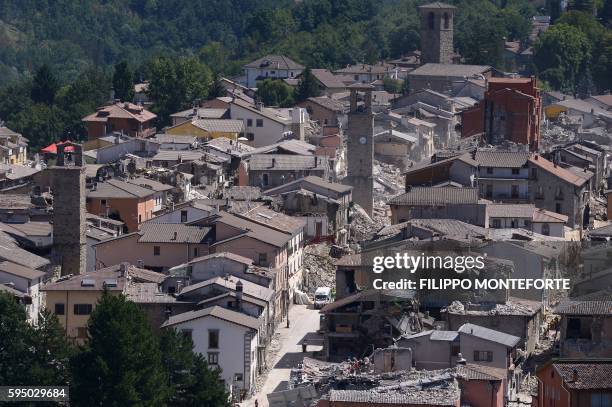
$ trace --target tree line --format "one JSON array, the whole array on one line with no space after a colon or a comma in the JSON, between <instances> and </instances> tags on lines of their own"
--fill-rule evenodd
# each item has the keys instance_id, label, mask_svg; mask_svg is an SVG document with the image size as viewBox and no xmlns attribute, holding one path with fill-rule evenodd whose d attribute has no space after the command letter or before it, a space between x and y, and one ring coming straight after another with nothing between
<instances>
[{"instance_id":1,"label":"tree line","mask_svg":"<svg viewBox=\"0 0 612 407\"><path fill-rule=\"evenodd\" d=\"M77 406L191 406L216 407L229 406L229 396L221 381L219 370L210 368L202 355L193 352L191 339L171 329L164 330L160 336L155 335L142 310L123 296L104 293L91 315L88 324L88 340L84 345L76 346L66 339L64 329L55 316L46 311L42 312L37 326L33 326L27 322L25 307L17 303L11 295L0 292L0 381L3 385L36 386L69 386L70 405Z\"/></svg>"}]
</instances>

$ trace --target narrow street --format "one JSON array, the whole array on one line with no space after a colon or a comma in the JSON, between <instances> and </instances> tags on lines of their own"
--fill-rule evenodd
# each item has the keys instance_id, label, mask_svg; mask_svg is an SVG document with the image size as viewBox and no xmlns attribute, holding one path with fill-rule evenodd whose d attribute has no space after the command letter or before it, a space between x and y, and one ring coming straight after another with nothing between
<instances>
[{"instance_id":1,"label":"narrow street","mask_svg":"<svg viewBox=\"0 0 612 407\"><path fill-rule=\"evenodd\" d=\"M295 367L302 362L304 356L312 356L313 352L321 349L321 346L308 345L308 352L303 354L301 344L304 337L311 333L315 333L319 326L319 311L310 306L300 305L294 305L289 312L290 328L286 328L285 320L280 324L276 331L279 335L280 349L274 360L267 361L273 368L268 372L262 387L254 396L240 404L243 407L254 407L256 399L258 402L258 407L268 407L267 394L286 389L290 375L291 369Z\"/></svg>"}]
</instances>

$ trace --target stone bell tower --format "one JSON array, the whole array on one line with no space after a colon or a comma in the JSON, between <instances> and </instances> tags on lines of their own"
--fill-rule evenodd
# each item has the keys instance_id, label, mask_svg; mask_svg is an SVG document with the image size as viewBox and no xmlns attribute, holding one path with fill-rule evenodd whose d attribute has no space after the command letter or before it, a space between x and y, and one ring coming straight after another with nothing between
<instances>
[{"instance_id":1,"label":"stone bell tower","mask_svg":"<svg viewBox=\"0 0 612 407\"><path fill-rule=\"evenodd\" d=\"M372 94L373 86L361 84L350 85L350 110L348 116L347 143L347 176L344 180L345 184L353 186L352 198L354 202L360 205L371 218L373 207L373 166L374 150L373 146L374 124L374 116L372 110Z\"/></svg>"},{"instance_id":2,"label":"stone bell tower","mask_svg":"<svg viewBox=\"0 0 612 407\"><path fill-rule=\"evenodd\" d=\"M80 274L86 271L86 220L85 197L86 192L85 177L85 167L83 161L82 147L78 144L68 142L57 145L57 154L56 165L51 168L53 197L54 250L60 259L61 275Z\"/></svg>"},{"instance_id":3,"label":"stone bell tower","mask_svg":"<svg viewBox=\"0 0 612 407\"><path fill-rule=\"evenodd\" d=\"M432 3L419 6L421 25L420 31L421 43L421 60L422 64L429 63L452 64L454 51L453 42L454 13L457 7L439 2Z\"/></svg>"}]
</instances>

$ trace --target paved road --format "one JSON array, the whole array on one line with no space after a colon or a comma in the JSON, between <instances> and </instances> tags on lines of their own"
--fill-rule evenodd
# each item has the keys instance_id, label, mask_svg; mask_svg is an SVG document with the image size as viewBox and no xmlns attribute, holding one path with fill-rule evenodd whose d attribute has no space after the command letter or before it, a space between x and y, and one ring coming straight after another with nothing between
<instances>
[{"instance_id":1,"label":"paved road","mask_svg":"<svg viewBox=\"0 0 612 407\"><path fill-rule=\"evenodd\" d=\"M247 407L254 407L255 400L258 400L258 407L268 407L266 394L286 389L290 374L291 368L295 367L302 362L304 356L312 356L312 351L320 350L321 346L308 346L308 353L302 353L301 341L308 333L315 332L319 327L319 311L308 307L304 305L294 305L290 311L290 328L286 328L285 322L282 322L277 329L281 345L278 353L277 360L269 361L275 365L268 373L264 383L260 391L248 400L244 401L240 406Z\"/></svg>"}]
</instances>

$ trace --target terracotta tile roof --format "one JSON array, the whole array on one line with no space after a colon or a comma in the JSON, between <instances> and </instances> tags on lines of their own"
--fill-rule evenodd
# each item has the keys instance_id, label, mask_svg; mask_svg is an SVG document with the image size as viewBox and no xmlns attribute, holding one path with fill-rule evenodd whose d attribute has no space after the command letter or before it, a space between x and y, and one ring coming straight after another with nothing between
<instances>
[{"instance_id":1,"label":"terracotta tile roof","mask_svg":"<svg viewBox=\"0 0 612 407\"><path fill-rule=\"evenodd\" d=\"M286 233L295 234L303 230L306 225L306 220L284 214L265 207L256 207L238 216L242 217L263 225Z\"/></svg>"},{"instance_id":2,"label":"terracotta tile roof","mask_svg":"<svg viewBox=\"0 0 612 407\"><path fill-rule=\"evenodd\" d=\"M433 205L456 204L464 204L477 203L479 198L478 188L434 187L411 187L410 191L399 195L389 200L388 204L395 205Z\"/></svg>"},{"instance_id":3,"label":"terracotta tile roof","mask_svg":"<svg viewBox=\"0 0 612 407\"><path fill-rule=\"evenodd\" d=\"M139 243L204 243L206 237L211 230L211 227L193 226L182 224L152 223L145 223L141 225Z\"/></svg>"},{"instance_id":4,"label":"terracotta tile roof","mask_svg":"<svg viewBox=\"0 0 612 407\"><path fill-rule=\"evenodd\" d=\"M141 106L130 103L116 103L98 108L96 112L83 118L82 121L88 122L95 121L106 122L110 118L117 118L134 119L141 123L151 121L157 117L155 114L145 109Z\"/></svg>"},{"instance_id":5,"label":"terracotta tile roof","mask_svg":"<svg viewBox=\"0 0 612 407\"><path fill-rule=\"evenodd\" d=\"M239 133L244 132L244 123L242 120L222 119L196 119L191 122L193 126L197 127L205 131L210 132Z\"/></svg>"},{"instance_id":6,"label":"terracotta tile roof","mask_svg":"<svg viewBox=\"0 0 612 407\"><path fill-rule=\"evenodd\" d=\"M307 100L334 112L342 112L346 110L343 104L335 100L325 96L320 97L311 97Z\"/></svg>"},{"instance_id":7,"label":"terracotta tile roof","mask_svg":"<svg viewBox=\"0 0 612 407\"><path fill-rule=\"evenodd\" d=\"M248 167L250 171L263 170L270 171L305 170L309 169L312 170L319 169L324 171L329 167L327 156L300 156L285 154L258 154L250 157L248 163Z\"/></svg>"},{"instance_id":8,"label":"terracotta tile roof","mask_svg":"<svg viewBox=\"0 0 612 407\"><path fill-rule=\"evenodd\" d=\"M458 332L464 334L473 336L489 341L495 342L511 348L515 346L519 343L520 339L519 337L477 325L469 323L466 323L459 328Z\"/></svg>"},{"instance_id":9,"label":"terracotta tile roof","mask_svg":"<svg viewBox=\"0 0 612 407\"><path fill-rule=\"evenodd\" d=\"M214 306L205 309L186 312L170 317L161 327L168 327L190 321L196 319L208 317L212 317L227 321L247 328L258 329L261 324L259 320L248 315L218 306Z\"/></svg>"},{"instance_id":10,"label":"terracotta tile roof","mask_svg":"<svg viewBox=\"0 0 612 407\"><path fill-rule=\"evenodd\" d=\"M566 182L574 185L579 187L586 183L586 179L582 178L567 170L557 165L556 165L540 156L536 155L529 158L530 163L551 174Z\"/></svg>"},{"instance_id":11,"label":"terracotta tile roof","mask_svg":"<svg viewBox=\"0 0 612 407\"><path fill-rule=\"evenodd\" d=\"M597 315L612 316L612 300L604 301L577 301L569 299L562 302L555 308L554 313L562 315L585 315L590 316Z\"/></svg>"},{"instance_id":12,"label":"terracotta tile roof","mask_svg":"<svg viewBox=\"0 0 612 407\"><path fill-rule=\"evenodd\" d=\"M291 238L290 234L282 232L276 230L260 224L226 212L222 212L217 220L215 220L215 223L223 223L243 231L243 233L238 234L222 241L218 241L213 245L217 245L244 236L278 247L284 247Z\"/></svg>"},{"instance_id":13,"label":"terracotta tile roof","mask_svg":"<svg viewBox=\"0 0 612 407\"><path fill-rule=\"evenodd\" d=\"M110 179L106 181L96 184L96 189L88 191L87 196L89 198L144 198L155 194L155 190L148 188L144 188L138 185L126 182L116 179Z\"/></svg>"},{"instance_id":14,"label":"terracotta tile roof","mask_svg":"<svg viewBox=\"0 0 612 407\"><path fill-rule=\"evenodd\" d=\"M408 73L409 76L431 76L454 77L470 77L482 74L491 70L493 67L486 65L469 65L428 63Z\"/></svg>"},{"instance_id":15,"label":"terracotta tile roof","mask_svg":"<svg viewBox=\"0 0 612 407\"><path fill-rule=\"evenodd\" d=\"M266 55L249 63L243 66L246 68L270 68L288 70L297 70L304 69L304 66L298 63L283 55Z\"/></svg>"},{"instance_id":16,"label":"terracotta tile roof","mask_svg":"<svg viewBox=\"0 0 612 407\"><path fill-rule=\"evenodd\" d=\"M229 252L221 252L217 253L213 253L205 256L201 256L193 259L186 264L192 264L201 262L217 258L226 258L249 266L253 264L253 260L249 258L242 256Z\"/></svg>"},{"instance_id":17,"label":"terracotta tile roof","mask_svg":"<svg viewBox=\"0 0 612 407\"><path fill-rule=\"evenodd\" d=\"M272 289L252 282L247 280L238 278L234 276L230 276L228 277L213 277L207 280L187 286L180 292L179 297L183 297L193 292L209 286L215 286L224 287L231 291L236 291L236 284L240 281L243 286L243 293L265 301L271 301L275 293Z\"/></svg>"},{"instance_id":18,"label":"terracotta tile roof","mask_svg":"<svg viewBox=\"0 0 612 407\"><path fill-rule=\"evenodd\" d=\"M532 204L502 204L495 203L487 205L487 214L489 217L502 218L527 218L532 219L535 211L535 206Z\"/></svg>"},{"instance_id":19,"label":"terracotta tile roof","mask_svg":"<svg viewBox=\"0 0 612 407\"><path fill-rule=\"evenodd\" d=\"M475 155L475 160L482 166L486 167L509 168L519 168L525 165L529 157L529 152L523 152L499 151L478 150Z\"/></svg>"},{"instance_id":20,"label":"terracotta tile roof","mask_svg":"<svg viewBox=\"0 0 612 407\"><path fill-rule=\"evenodd\" d=\"M0 271L6 273L20 277L26 279L31 280L42 277L46 274L43 272L8 261L2 261L0 264ZM11 281L3 281L7 279L0 276L0 282L6 283Z\"/></svg>"},{"instance_id":21,"label":"terracotta tile roof","mask_svg":"<svg viewBox=\"0 0 612 407\"><path fill-rule=\"evenodd\" d=\"M348 76L342 75L336 75L326 69L312 69L311 71L313 75L324 87L334 89L346 88L346 81L353 82L352 78Z\"/></svg>"},{"instance_id":22,"label":"terracotta tile roof","mask_svg":"<svg viewBox=\"0 0 612 407\"><path fill-rule=\"evenodd\" d=\"M568 220L568 216L554 212L539 208L534 211L532 222L536 222L538 223L542 222L551 223L566 223Z\"/></svg>"},{"instance_id":23,"label":"terracotta tile roof","mask_svg":"<svg viewBox=\"0 0 612 407\"><path fill-rule=\"evenodd\" d=\"M459 378L470 380L500 381L506 378L506 373L505 369L491 367L473 364L467 364L462 366L457 364L456 370Z\"/></svg>"},{"instance_id":24,"label":"terracotta tile roof","mask_svg":"<svg viewBox=\"0 0 612 407\"><path fill-rule=\"evenodd\" d=\"M600 389L609 391L612 387L612 361L607 360L605 361L599 361L569 362L558 361L552 364L554 368L562 378L566 387L570 389L580 390L584 390L588 389L593 390Z\"/></svg>"}]
</instances>

